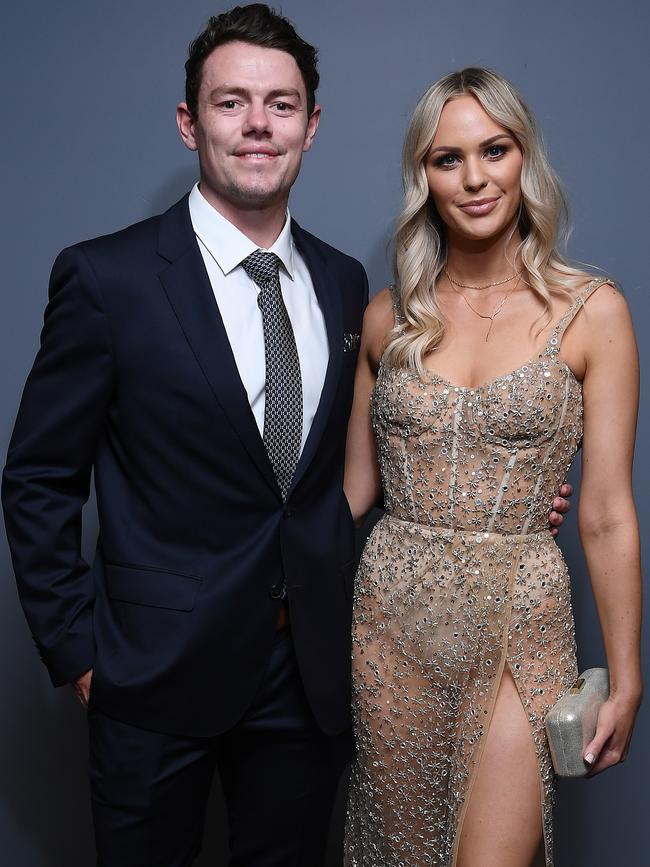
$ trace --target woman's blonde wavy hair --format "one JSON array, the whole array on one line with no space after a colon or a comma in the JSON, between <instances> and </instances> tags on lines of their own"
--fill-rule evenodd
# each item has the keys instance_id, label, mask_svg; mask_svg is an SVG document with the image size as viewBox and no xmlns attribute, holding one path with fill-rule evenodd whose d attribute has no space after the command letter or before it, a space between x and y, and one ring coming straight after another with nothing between
<instances>
[{"instance_id":1,"label":"woman's blonde wavy hair","mask_svg":"<svg viewBox=\"0 0 650 867\"><path fill-rule=\"evenodd\" d=\"M425 162L436 132L443 107L451 99L468 94L474 96L489 116L514 136L523 154L520 212L512 233L518 229L522 240L517 250L514 265L523 271L525 280L542 301L545 309L541 316L541 331L551 319L551 293L568 295L584 281L585 273L569 265L557 250L558 235L567 236L567 204L560 182L547 160L541 134L534 117L516 89L499 74L484 68L467 68L443 77L431 86L417 104L408 127L403 150L402 169L404 196L394 235L394 277L399 294L403 319L389 334L384 356L385 363L394 366L424 368L423 359L439 345L445 330L444 318L436 299L436 282L447 261L445 227L430 197L425 168Z\"/></svg>"}]
</instances>

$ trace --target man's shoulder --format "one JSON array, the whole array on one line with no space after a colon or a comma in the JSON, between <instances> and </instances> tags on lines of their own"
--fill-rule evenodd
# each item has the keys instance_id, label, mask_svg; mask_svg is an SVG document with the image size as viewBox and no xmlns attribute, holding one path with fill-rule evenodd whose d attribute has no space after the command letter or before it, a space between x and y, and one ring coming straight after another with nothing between
<instances>
[{"instance_id":1,"label":"man's shoulder","mask_svg":"<svg viewBox=\"0 0 650 867\"><path fill-rule=\"evenodd\" d=\"M155 253L160 243L161 229L164 223L178 224L181 231L186 220L189 226L189 215L185 196L166 211L139 221L110 233L81 241L65 249L62 254L74 255L79 252L92 259L98 258L105 261L117 261L121 258L130 258L134 256Z\"/></svg>"},{"instance_id":2,"label":"man's shoulder","mask_svg":"<svg viewBox=\"0 0 650 867\"><path fill-rule=\"evenodd\" d=\"M137 222L110 233L81 241L69 248L79 250L87 254L96 254L111 255L133 246L143 246L155 244L159 231L160 215L156 215Z\"/></svg>"}]
</instances>

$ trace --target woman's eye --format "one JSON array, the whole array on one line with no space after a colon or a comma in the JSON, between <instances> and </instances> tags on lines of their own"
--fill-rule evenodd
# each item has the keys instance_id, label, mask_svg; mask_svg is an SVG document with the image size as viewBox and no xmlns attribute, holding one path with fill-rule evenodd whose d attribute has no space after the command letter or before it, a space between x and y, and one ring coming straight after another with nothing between
<instances>
[{"instance_id":1,"label":"woman's eye","mask_svg":"<svg viewBox=\"0 0 650 867\"><path fill-rule=\"evenodd\" d=\"M496 158L501 156L506 153L507 148L503 145L499 145L495 144L490 146L487 150L487 156L491 158Z\"/></svg>"},{"instance_id":2,"label":"woman's eye","mask_svg":"<svg viewBox=\"0 0 650 867\"><path fill-rule=\"evenodd\" d=\"M452 153L448 153L441 156L435 161L435 165L443 168L452 167L456 164L457 160L457 156Z\"/></svg>"}]
</instances>

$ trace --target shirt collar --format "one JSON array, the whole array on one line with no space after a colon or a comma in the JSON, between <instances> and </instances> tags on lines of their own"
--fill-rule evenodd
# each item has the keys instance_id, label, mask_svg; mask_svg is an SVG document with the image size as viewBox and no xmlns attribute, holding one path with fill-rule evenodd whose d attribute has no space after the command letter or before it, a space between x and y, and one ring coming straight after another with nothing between
<instances>
[{"instance_id":1,"label":"shirt collar","mask_svg":"<svg viewBox=\"0 0 650 867\"><path fill-rule=\"evenodd\" d=\"M196 183L191 190L188 201L191 221L197 238L204 244L225 275L229 274L249 255L259 249L263 250L215 209L202 195ZM291 231L291 218L288 209L284 225L277 239L267 251L277 255L289 277L294 278L294 243Z\"/></svg>"}]
</instances>

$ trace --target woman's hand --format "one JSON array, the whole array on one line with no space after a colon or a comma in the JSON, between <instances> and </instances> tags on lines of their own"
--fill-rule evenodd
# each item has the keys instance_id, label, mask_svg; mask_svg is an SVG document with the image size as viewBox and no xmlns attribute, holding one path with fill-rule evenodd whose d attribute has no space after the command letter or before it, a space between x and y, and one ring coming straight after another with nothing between
<instances>
[{"instance_id":1,"label":"woman's hand","mask_svg":"<svg viewBox=\"0 0 650 867\"><path fill-rule=\"evenodd\" d=\"M569 499L573 494L573 486L565 482L560 488L557 495L553 500L551 505L552 507L548 517L551 535L556 538L565 516L569 511L571 507Z\"/></svg>"},{"instance_id":2,"label":"woman's hand","mask_svg":"<svg viewBox=\"0 0 650 867\"><path fill-rule=\"evenodd\" d=\"M636 715L641 701L641 694L613 695L602 705L599 713L596 733L594 737L584 750L584 760L590 767L589 776L593 776L608 768L625 760L628 752Z\"/></svg>"}]
</instances>

